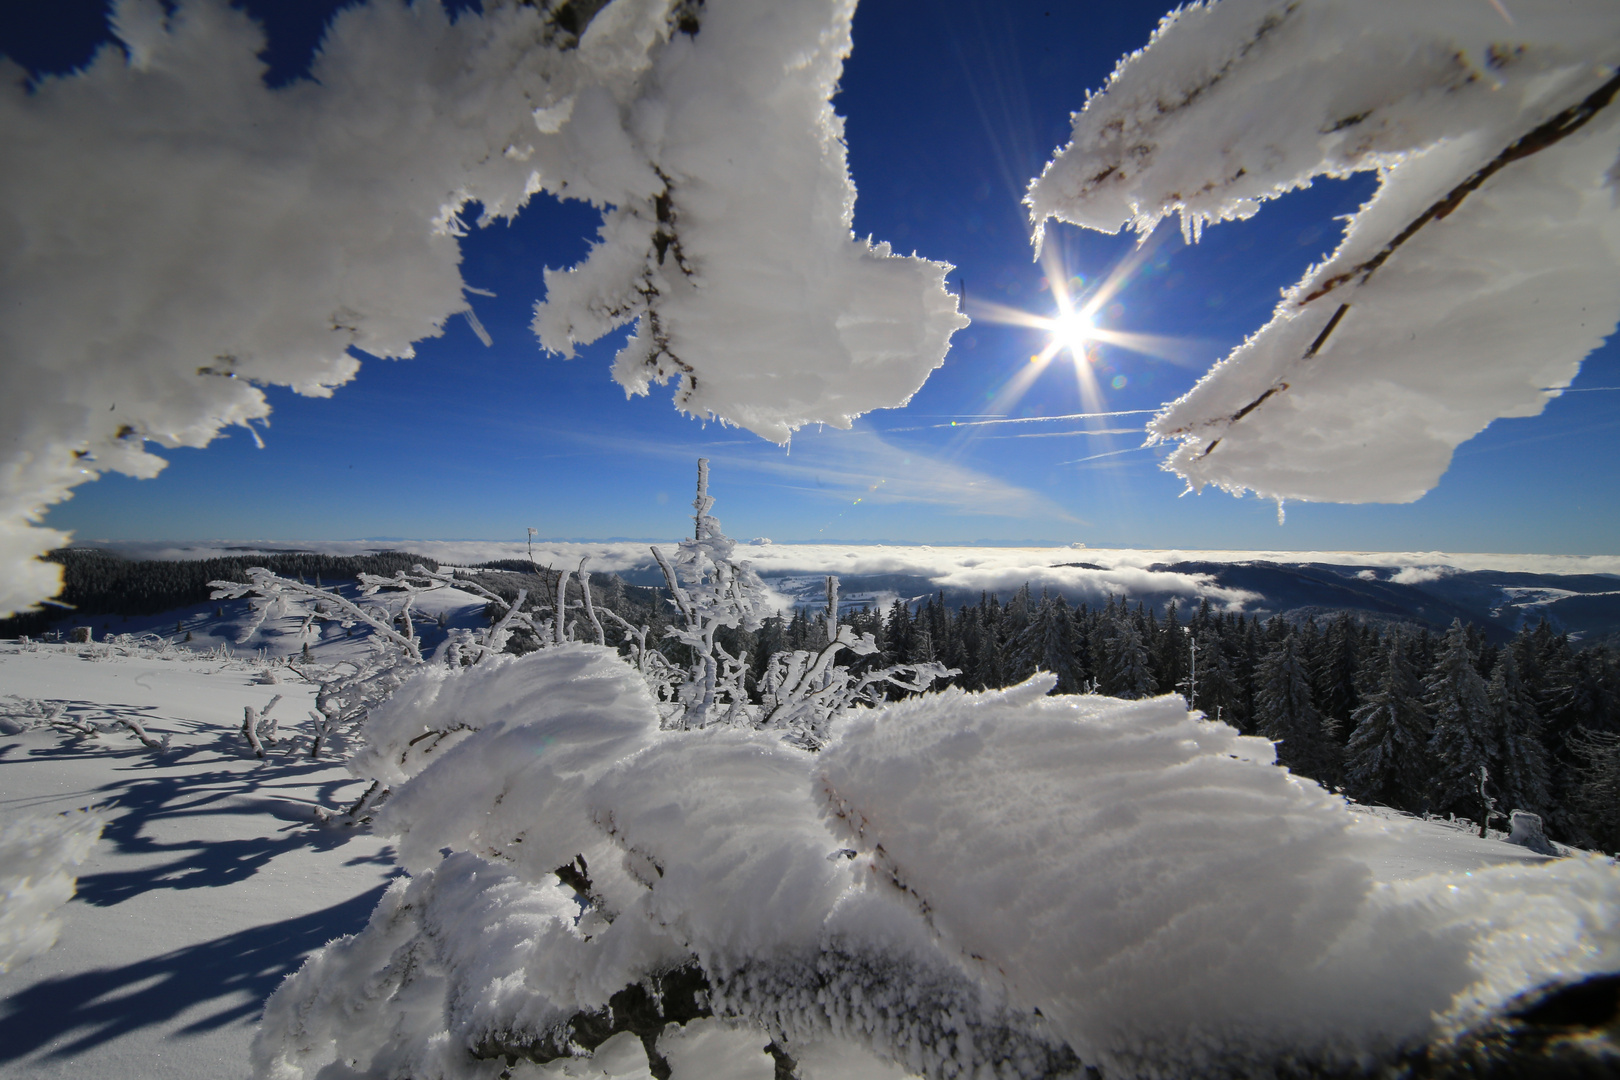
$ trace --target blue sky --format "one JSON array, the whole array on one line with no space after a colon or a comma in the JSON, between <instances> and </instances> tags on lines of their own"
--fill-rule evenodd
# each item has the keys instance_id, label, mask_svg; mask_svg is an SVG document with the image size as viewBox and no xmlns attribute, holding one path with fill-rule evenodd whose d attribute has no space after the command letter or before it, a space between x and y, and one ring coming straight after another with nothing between
<instances>
[{"instance_id":1,"label":"blue sky","mask_svg":"<svg viewBox=\"0 0 1620 1080\"><path fill-rule=\"evenodd\" d=\"M1156 468L1162 450L1140 449L1146 412L1182 393L1217 359L1267 319L1280 290L1336 243L1338 222L1373 190L1370 177L1318 185L1270 204L1252 221L1216 226L1191 248L1168 226L1152 239L1102 323L1174 340L1173 361L1104 348L1099 363L1109 409L1127 413L1103 424L961 425L986 415L1054 416L1082 409L1072 372L1053 363L1014 401L1006 389L1045 343L1042 332L975 320L908 408L871 414L850 431L802 430L787 452L747 433L679 416L665 391L628 401L607 374L619 334L567 361L542 355L527 326L545 267L570 265L583 255L597 219L590 207L538 198L514 223L477 231L463 242L466 281L499 294L476 305L496 344L486 349L459 318L408 361L372 361L329 401L271 390L275 412L262 450L241 430L203 450L166 452L171 466L155 481L105 476L50 512L47 522L86 539L522 538L530 525L549 538L670 537L683 532L697 456L713 459L717 513L732 535L789 541L1044 542L1140 547L1496 551L1598 554L1620 551L1620 460L1609 447L1620 421L1620 375L1620 350L1610 343L1587 360L1575 388L1534 418L1499 421L1461 449L1437 489L1412 506L1289 504L1281 527L1274 503L1213 492L1181 498L1182 482ZM860 7L837 108L847 119L850 166L857 188L856 231L958 266L949 279L969 297L1049 315L1053 300L1031 255L1021 191L1067 136L1067 120L1122 56L1146 43L1165 2L913 2L868 0ZM0 50L35 72L68 70L107 37L102 4L92 0L0 2ZM245 5L267 23L272 80L297 79L333 2L259 0ZM1095 282L1133 254L1134 240L1060 228L1052 233L1069 273Z\"/></svg>"}]
</instances>

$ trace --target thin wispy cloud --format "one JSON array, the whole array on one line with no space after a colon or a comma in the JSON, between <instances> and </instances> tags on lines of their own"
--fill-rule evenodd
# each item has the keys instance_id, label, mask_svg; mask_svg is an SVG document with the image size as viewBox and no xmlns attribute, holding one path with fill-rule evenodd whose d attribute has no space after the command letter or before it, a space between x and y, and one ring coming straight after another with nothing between
<instances>
[{"instance_id":1,"label":"thin wispy cloud","mask_svg":"<svg viewBox=\"0 0 1620 1080\"><path fill-rule=\"evenodd\" d=\"M1095 454L1065 462L1057 463L1061 465L1078 464L1116 456L1140 450L1148 450L1153 448L1144 446L1136 446Z\"/></svg>"},{"instance_id":2,"label":"thin wispy cloud","mask_svg":"<svg viewBox=\"0 0 1620 1080\"><path fill-rule=\"evenodd\" d=\"M891 433L949 428L967 428L1008 424L1052 423L1068 421L1115 418L1125 416L1156 414L1160 409L1138 409L1132 410L1075 413L1049 416L1025 417L1006 417L991 419L968 419L954 420L944 423L886 429Z\"/></svg>"},{"instance_id":3,"label":"thin wispy cloud","mask_svg":"<svg viewBox=\"0 0 1620 1080\"><path fill-rule=\"evenodd\" d=\"M1086 429L1058 432L1042 432L1020 433L1005 435L986 435L980 437L986 439L1017 439L1058 438L1080 436L1101 436L1145 434L1145 428L1104 428L1102 429Z\"/></svg>"},{"instance_id":4,"label":"thin wispy cloud","mask_svg":"<svg viewBox=\"0 0 1620 1080\"><path fill-rule=\"evenodd\" d=\"M1049 498L989 474L947 460L925 449L895 444L874 431L857 430L799 431L786 453L752 440L724 440L692 448L709 457L716 470L768 475L783 486L848 505L910 503L933 506L962 514L1011 517L1087 524ZM604 449L667 460L671 449L665 444L628 437L593 433L578 435L581 440Z\"/></svg>"}]
</instances>

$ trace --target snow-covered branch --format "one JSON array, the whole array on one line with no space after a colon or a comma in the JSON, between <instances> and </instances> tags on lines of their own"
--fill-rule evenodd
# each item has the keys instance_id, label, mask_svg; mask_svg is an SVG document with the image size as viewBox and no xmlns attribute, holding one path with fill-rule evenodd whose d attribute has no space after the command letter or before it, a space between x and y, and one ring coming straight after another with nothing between
<instances>
[{"instance_id":1,"label":"snow-covered branch","mask_svg":"<svg viewBox=\"0 0 1620 1080\"><path fill-rule=\"evenodd\" d=\"M1094 696L1050 696L1051 675L1002 692L930 694L846 717L819 754L785 744L775 732L723 725L670 731L640 675L608 649L573 644L466 668L429 667L373 716L374 727L416 731L453 715L472 728L427 758L368 762L396 791L374 820L413 875L392 887L361 934L327 945L269 1001L254 1053L257 1076L314 1077L335 1060L359 1074L483 1077L506 1060L552 1060L582 1030L576 1053L676 1060L689 1039L713 1039L709 1053L765 1055L768 1042L807 1070L847 1052L852 1067L916 1076L1069 1077L1094 1064L1107 1076L1255 1075L1283 1067L1335 1076L1424 1052L1435 1062L1511 1015L1521 993L1611 970L1620 941L1620 870L1605 860L1578 858L1410 879L1382 876L1416 840L1415 828L1357 816L1336 796L1273 765L1271 744L1189 713L1176 695L1131 703ZM707 1019L671 1000L673 1026L643 1033L612 1006L663 987L706 987Z\"/></svg>"},{"instance_id":2,"label":"snow-covered branch","mask_svg":"<svg viewBox=\"0 0 1620 1080\"><path fill-rule=\"evenodd\" d=\"M860 658L880 651L871 633L856 634L852 627L838 623L838 578L828 575L826 625L830 641L819 651L798 650L776 653L769 658L762 687L761 728L781 732L790 743L815 751L827 744L833 724L856 705L878 706L890 687L911 694L927 693L937 682L961 673L957 670L932 661L896 664L857 675L835 661L845 650Z\"/></svg>"},{"instance_id":3,"label":"snow-covered branch","mask_svg":"<svg viewBox=\"0 0 1620 1080\"><path fill-rule=\"evenodd\" d=\"M1346 502L1412 502L1437 482L1456 447L1498 417L1536 415L1617 324L1620 298L1611 285L1620 267L1615 161L1620 151L1620 9L1605 0L1520 0L1507 22L1496 5L1470 0L1223 0L1167 16L1147 48L1122 62L1107 86L1074 119L1072 140L1031 186L1027 200L1037 227L1050 218L1112 232L1127 224L1143 234L1174 213L1191 240L1209 223L1252 216L1264 202L1320 177L1376 170L1379 192L1351 221L1338 249L1288 290L1271 320L1149 426L1153 438L1180 442L1165 464L1197 488L1206 484L1273 497Z\"/></svg>"},{"instance_id":4,"label":"snow-covered branch","mask_svg":"<svg viewBox=\"0 0 1620 1080\"><path fill-rule=\"evenodd\" d=\"M245 13L221 0L118 0L111 22L123 48L105 48L80 73L0 86L0 204L8 237L0 269L7 310L29 313L0 325L8 388L0 414L13 446L0 463L0 615L33 603L59 588L59 569L32 558L67 538L35 524L42 509L104 470L152 477L165 463L144 446L205 446L227 425L249 426L269 415L266 384L324 397L359 371L357 354L405 358L460 312L479 328L459 267L463 207L481 204L480 225L511 217L538 191L609 207L590 257L573 270L550 270L534 326L545 348L567 353L625 323L637 325L613 372L629 393L676 378L676 407L781 441L806 422L848 426L861 412L903 404L939 362L964 319L943 282L949 268L852 235L854 197L838 118L830 105L849 47L853 0L807 0L787 6L756 0L636 0L562 4L493 0L451 19L437 0L348 4L335 15L307 80L274 90L262 82L264 37Z\"/></svg>"}]
</instances>

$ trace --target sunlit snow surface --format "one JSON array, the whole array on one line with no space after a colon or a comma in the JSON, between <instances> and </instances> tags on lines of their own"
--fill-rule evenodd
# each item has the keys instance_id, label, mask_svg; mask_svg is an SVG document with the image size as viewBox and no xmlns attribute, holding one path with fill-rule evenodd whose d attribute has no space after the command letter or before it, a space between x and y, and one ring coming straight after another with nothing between
<instances>
[{"instance_id":1,"label":"sunlit snow surface","mask_svg":"<svg viewBox=\"0 0 1620 1080\"><path fill-rule=\"evenodd\" d=\"M1381 189L1351 221L1341 246L1286 293L1270 321L1148 427L1152 436L1181 443L1165 463L1190 481L1272 497L1344 502L1412 502L1437 482L1456 447L1498 417L1533 416L1616 326L1620 297L1613 285L1620 262L1616 161L1620 151L1620 8L1608 0L1424 0L1222 0L1168 16L1148 47L1123 61L1106 87L1074 117L1072 139L1031 186L1028 201L1037 223L1053 218L1113 233L1126 224L1145 233L1163 217L1178 214L1190 240L1206 225L1265 212L1260 204L1319 177L1377 170Z\"/></svg>"},{"instance_id":2,"label":"sunlit snow surface","mask_svg":"<svg viewBox=\"0 0 1620 1080\"><path fill-rule=\"evenodd\" d=\"M1620 967L1620 869L1605 859L1542 860L1518 849L1439 840L1431 827L1354 813L1341 799L1272 765L1271 745L1188 713L1178 696L1131 703L1096 697L1048 697L1049 676L1003 692L946 692L848 721L833 746L815 756L753 731L666 732L636 675L604 649L570 646L462 671L418 675L379 714L359 768L403 783L376 823L416 876L392 889L365 932L323 951L271 1001L254 1057L260 1077L313 1077L334 1057L384 1075L495 1076L494 1063L468 1059L467 1049L530 1039L627 984L696 956L711 979L716 1007L808 1049L846 1043L927 1076L1040 1074L1063 1043L1110 1075L1257 1069L1291 1052L1326 1062L1357 1060L1462 1030L1525 989ZM611 921L579 908L551 871L583 854ZM469 729L442 753L392 769L413 738L452 719ZM1424 855L1439 855L1449 873L1418 873Z\"/></svg>"},{"instance_id":3,"label":"sunlit snow surface","mask_svg":"<svg viewBox=\"0 0 1620 1080\"><path fill-rule=\"evenodd\" d=\"M102 644L22 647L0 642L0 716L18 718L20 699L59 704L86 721L138 716L150 733L171 737L169 751L155 755L122 731L79 740L41 729L0 735L0 819L45 818L72 828L78 808L97 806L106 831L77 866L77 896L54 912L62 927L53 947L0 975L0 1078L7 1080L226 1080L243 1075L251 1031L263 1000L310 949L363 924L395 867L384 843L362 830L312 830L312 809L358 795L359 788L334 757L311 763L294 756L261 763L248 754L238 733L246 704L261 709L278 693L283 730L294 729L313 700L313 688L294 681L261 685L258 665L179 652L168 658L122 656ZM0 842L0 887L11 889L19 869L33 874L44 866L13 863L14 847Z\"/></svg>"}]
</instances>

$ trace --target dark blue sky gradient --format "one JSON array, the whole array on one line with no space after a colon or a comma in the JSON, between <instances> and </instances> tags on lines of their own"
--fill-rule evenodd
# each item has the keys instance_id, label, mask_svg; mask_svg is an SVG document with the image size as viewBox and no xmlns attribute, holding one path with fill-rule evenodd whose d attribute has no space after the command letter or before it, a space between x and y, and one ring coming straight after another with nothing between
<instances>
[{"instance_id":1,"label":"dark blue sky gradient","mask_svg":"<svg viewBox=\"0 0 1620 1080\"><path fill-rule=\"evenodd\" d=\"M84 487L46 519L87 539L298 539L376 537L521 539L530 524L551 538L670 537L682 533L696 456L714 458L718 516L737 537L926 543L1037 541L1132 547L1498 551L1614 554L1620 547L1620 459L1609 449L1620 426L1620 392L1568 393L1535 418L1500 421L1461 449L1439 488L1412 506L1290 505L1282 528L1273 503L1210 492L1189 498L1135 434L996 439L936 425L982 412L1045 341L1040 333L980 321L957 335L950 355L906 409L880 412L857 423L857 432L802 431L789 454L744 432L679 416L664 389L628 402L607 374L620 334L567 361L542 355L527 326L545 266L566 266L582 257L598 218L588 207L539 198L513 223L476 231L463 242L466 281L500 294L476 306L496 345L486 350L458 317L412 361L367 361L357 380L326 401L271 390L275 413L262 451L240 430L204 450L166 452L172 465L155 481L110 476ZM957 266L949 281L975 298L1050 313L1019 197L1067 133L1069 116L1123 55L1145 44L1167 2L866 1L856 15L853 50L835 106L846 118L858 232ZM1099 366L1111 410L1152 409L1184 392L1213 362L1267 320L1280 290L1337 243L1338 223L1373 191L1371 178L1321 183L1266 206L1254 220L1212 227L1192 249L1167 224L1103 321L1111 327L1179 338L1179 364L1105 348ZM82 64L108 32L97 0L0 3L0 49L37 75ZM300 78L333 2L255 0L244 5L268 26L270 82ZM1132 251L1133 239L1054 229L1069 272L1095 282ZM1058 415L1082 408L1072 372L1055 362L1010 411L1019 416ZM1620 386L1620 350L1610 343L1587 361L1576 387ZM979 483L919 485L907 477L965 468ZM854 466L877 471L879 483L851 481Z\"/></svg>"}]
</instances>

